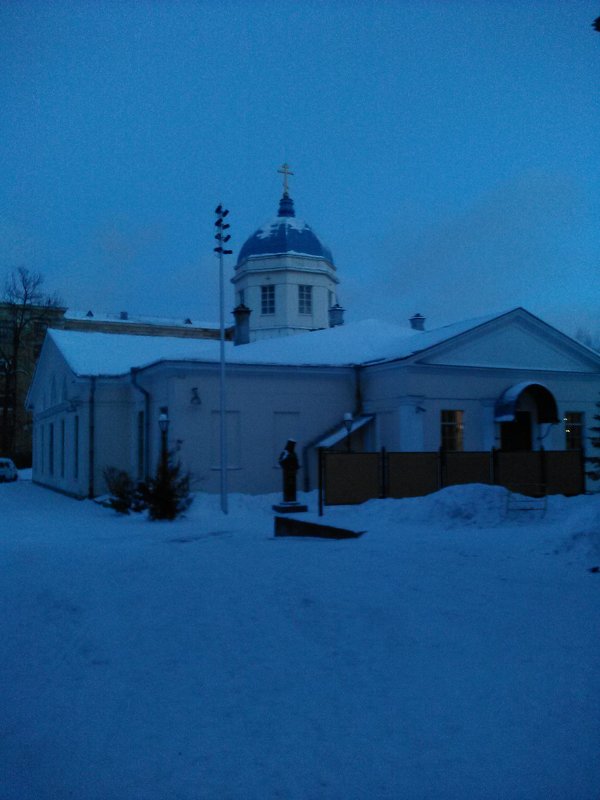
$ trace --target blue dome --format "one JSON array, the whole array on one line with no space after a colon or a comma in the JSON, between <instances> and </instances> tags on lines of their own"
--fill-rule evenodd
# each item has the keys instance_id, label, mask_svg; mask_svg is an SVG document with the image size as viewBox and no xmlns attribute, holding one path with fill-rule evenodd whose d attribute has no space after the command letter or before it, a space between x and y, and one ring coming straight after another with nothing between
<instances>
[{"instance_id":1,"label":"blue dome","mask_svg":"<svg viewBox=\"0 0 600 800\"><path fill-rule=\"evenodd\" d=\"M308 224L295 216L293 201L285 192L281 199L277 217L269 221L248 238L240 250L237 261L236 269L249 258L288 254L294 254L323 259L333 265L333 258L330 250L324 246Z\"/></svg>"}]
</instances>

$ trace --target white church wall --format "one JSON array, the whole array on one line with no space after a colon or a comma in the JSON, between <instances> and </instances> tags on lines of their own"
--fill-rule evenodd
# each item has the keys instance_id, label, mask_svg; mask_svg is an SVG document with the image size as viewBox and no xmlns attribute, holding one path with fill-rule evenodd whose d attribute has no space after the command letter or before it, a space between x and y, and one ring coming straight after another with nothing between
<instances>
[{"instance_id":1,"label":"white church wall","mask_svg":"<svg viewBox=\"0 0 600 800\"><path fill-rule=\"evenodd\" d=\"M127 378L111 381L97 381L94 402L94 486L96 495L107 491L103 474L105 467L114 467L135 474L132 468L130 444L133 438L131 407L131 393Z\"/></svg>"},{"instance_id":2,"label":"white church wall","mask_svg":"<svg viewBox=\"0 0 600 800\"><path fill-rule=\"evenodd\" d=\"M342 420L344 411L354 411L354 378L352 370L308 370L280 367L267 368L238 367L229 369L227 376L227 409L229 457L228 482L230 491L254 493L281 490L281 471L277 463L277 457L288 438L297 439L298 456L302 459L303 448L325 434ZM169 440L171 448L179 442L179 456L185 469L191 472L194 489L217 493L220 487L219 378L218 365L206 365L197 369L187 368L155 370L151 381L148 374L139 380L151 392L153 412L151 428L157 427L153 420L160 405L168 405L170 421ZM309 466L314 481L316 477L313 452ZM191 403L193 388L198 389L199 403ZM304 478L302 471L299 476L299 487ZM159 452L154 444L154 457Z\"/></svg>"},{"instance_id":3,"label":"white church wall","mask_svg":"<svg viewBox=\"0 0 600 800\"><path fill-rule=\"evenodd\" d=\"M373 365L364 370L363 385L365 409L385 416L386 421L380 424L379 445L403 451L438 450L441 442L441 410L460 410L464 412L464 449L474 451L500 447L500 425L494 422L495 403L507 388L523 381L540 382L551 391L557 402L561 423L554 426L536 425L534 432L534 448L565 450L565 437L562 418L567 411L583 413L586 426L585 435L589 437L589 429L600 387L600 379L597 374L587 373L521 369L491 369L419 364L395 364ZM397 411L398 423L397 428L392 415ZM522 401L526 405L530 400L525 396Z\"/></svg>"},{"instance_id":4,"label":"white church wall","mask_svg":"<svg viewBox=\"0 0 600 800\"><path fill-rule=\"evenodd\" d=\"M81 434L83 421L86 417L84 408L78 413L71 412L66 406L62 405L54 409L49 409L36 417L34 424L34 447L32 461L32 477L34 481L75 496L85 496L86 491L84 475L80 469L82 450Z\"/></svg>"},{"instance_id":5,"label":"white church wall","mask_svg":"<svg viewBox=\"0 0 600 800\"><path fill-rule=\"evenodd\" d=\"M29 407L33 413L33 427L32 478L36 482L75 496L85 496L87 489L87 479L81 465L84 454L83 432L87 424L87 410L83 398L85 394L83 383L72 372L52 341L48 340L44 346L44 359L39 363L28 399Z\"/></svg>"}]
</instances>

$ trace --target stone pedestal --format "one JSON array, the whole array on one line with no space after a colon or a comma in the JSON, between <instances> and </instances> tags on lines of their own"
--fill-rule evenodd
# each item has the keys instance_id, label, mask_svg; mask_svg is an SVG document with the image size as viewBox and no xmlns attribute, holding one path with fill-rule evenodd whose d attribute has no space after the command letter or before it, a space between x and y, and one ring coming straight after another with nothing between
<instances>
[{"instance_id":1,"label":"stone pedestal","mask_svg":"<svg viewBox=\"0 0 600 800\"><path fill-rule=\"evenodd\" d=\"M280 513L293 513L304 512L308 511L308 506L299 502L295 501L288 502L284 501L283 502L276 504L272 506L273 510Z\"/></svg>"}]
</instances>

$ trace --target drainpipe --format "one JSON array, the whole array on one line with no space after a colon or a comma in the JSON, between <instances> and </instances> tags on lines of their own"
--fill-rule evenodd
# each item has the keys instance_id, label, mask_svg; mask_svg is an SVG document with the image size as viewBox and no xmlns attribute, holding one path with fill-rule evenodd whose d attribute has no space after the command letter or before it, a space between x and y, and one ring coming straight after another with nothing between
<instances>
[{"instance_id":1,"label":"drainpipe","mask_svg":"<svg viewBox=\"0 0 600 800\"><path fill-rule=\"evenodd\" d=\"M149 391L140 385L137 378L140 368L131 368L131 378L133 387L139 391L143 395L144 401L144 435L145 439L144 448L144 478L147 482L150 473L149 464L150 423L150 403L151 397Z\"/></svg>"},{"instance_id":2,"label":"drainpipe","mask_svg":"<svg viewBox=\"0 0 600 800\"><path fill-rule=\"evenodd\" d=\"M89 454L88 496L91 500L94 496L94 480L95 458L94 442L95 440L95 403L96 381L96 377L90 377L89 410L89 437L88 456Z\"/></svg>"},{"instance_id":3,"label":"drainpipe","mask_svg":"<svg viewBox=\"0 0 600 800\"><path fill-rule=\"evenodd\" d=\"M354 416L360 416L363 412L363 401L361 377L362 365L355 365L353 366L355 377L355 407Z\"/></svg>"}]
</instances>

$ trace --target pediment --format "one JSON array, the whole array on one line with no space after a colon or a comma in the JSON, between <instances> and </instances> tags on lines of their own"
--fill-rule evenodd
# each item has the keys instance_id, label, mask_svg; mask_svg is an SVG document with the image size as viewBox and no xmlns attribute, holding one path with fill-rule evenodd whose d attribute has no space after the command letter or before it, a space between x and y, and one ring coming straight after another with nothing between
<instances>
[{"instance_id":1,"label":"pediment","mask_svg":"<svg viewBox=\"0 0 600 800\"><path fill-rule=\"evenodd\" d=\"M66 381L70 381L73 377L73 373L65 359L53 340L51 335L46 334L42 348L27 395L26 404L30 409L34 406L38 409L60 402L64 399L65 391L63 387ZM52 386L54 382L57 388L53 391Z\"/></svg>"},{"instance_id":2,"label":"pediment","mask_svg":"<svg viewBox=\"0 0 600 800\"><path fill-rule=\"evenodd\" d=\"M524 315L509 315L461 335L429 350L417 359L420 363L459 366L583 372L600 372L600 357L545 323L528 314Z\"/></svg>"}]
</instances>

